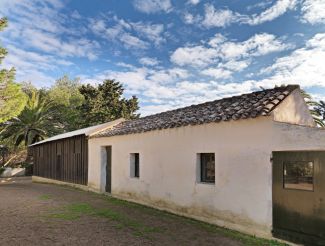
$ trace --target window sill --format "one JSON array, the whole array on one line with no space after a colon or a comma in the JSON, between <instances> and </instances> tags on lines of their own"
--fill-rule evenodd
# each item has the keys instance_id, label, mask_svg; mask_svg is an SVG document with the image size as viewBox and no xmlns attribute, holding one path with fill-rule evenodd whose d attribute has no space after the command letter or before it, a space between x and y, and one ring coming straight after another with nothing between
<instances>
[{"instance_id":1,"label":"window sill","mask_svg":"<svg viewBox=\"0 0 325 246\"><path fill-rule=\"evenodd\" d=\"M215 183L208 182L204 182L198 181L200 182L196 182L196 184L200 184L204 185L215 186Z\"/></svg>"},{"instance_id":2,"label":"window sill","mask_svg":"<svg viewBox=\"0 0 325 246\"><path fill-rule=\"evenodd\" d=\"M130 179L140 180L139 179L141 178L139 177L130 177Z\"/></svg>"}]
</instances>

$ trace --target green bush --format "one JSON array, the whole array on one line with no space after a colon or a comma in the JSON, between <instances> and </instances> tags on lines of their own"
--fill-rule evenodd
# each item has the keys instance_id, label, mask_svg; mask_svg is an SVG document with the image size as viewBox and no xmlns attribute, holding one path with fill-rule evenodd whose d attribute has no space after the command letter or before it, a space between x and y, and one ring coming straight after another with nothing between
<instances>
[{"instance_id":1,"label":"green bush","mask_svg":"<svg viewBox=\"0 0 325 246\"><path fill-rule=\"evenodd\" d=\"M0 175L5 171L5 167L0 167Z\"/></svg>"}]
</instances>

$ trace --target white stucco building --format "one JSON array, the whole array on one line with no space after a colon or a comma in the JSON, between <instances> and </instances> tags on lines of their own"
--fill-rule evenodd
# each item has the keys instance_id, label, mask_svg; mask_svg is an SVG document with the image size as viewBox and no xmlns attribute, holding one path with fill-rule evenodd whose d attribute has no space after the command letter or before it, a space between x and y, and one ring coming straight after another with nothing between
<instances>
[{"instance_id":1,"label":"white stucco building","mask_svg":"<svg viewBox=\"0 0 325 246\"><path fill-rule=\"evenodd\" d=\"M118 121L87 136L88 142L88 170L87 189L98 192L107 192L116 197L132 201L252 234L267 237L271 236L272 229L279 224L279 230L292 228L283 227L274 214L274 210L291 202L282 200L283 196L277 190L277 179L274 175L274 167L283 170L283 192L292 192L297 196L303 197L307 194L300 184L308 186L313 185L314 196L324 196L325 190L315 187L323 182L317 171L324 167L323 162L308 159L313 171L312 175L306 172L306 177L295 177L298 183L296 189L286 189L287 182L292 182L286 176L293 166L286 166L286 161L279 161L279 167L271 161L281 152L289 154L290 162L306 160L295 152L325 151L325 131L315 127L315 123L301 94L298 86L291 85L228 98L153 115L130 121ZM298 206L287 208L303 214L310 214L310 210ZM325 212L316 212L322 223L325 223ZM36 180L44 180L40 175L33 178ZM324 202L316 205L323 209Z\"/></svg>"}]
</instances>

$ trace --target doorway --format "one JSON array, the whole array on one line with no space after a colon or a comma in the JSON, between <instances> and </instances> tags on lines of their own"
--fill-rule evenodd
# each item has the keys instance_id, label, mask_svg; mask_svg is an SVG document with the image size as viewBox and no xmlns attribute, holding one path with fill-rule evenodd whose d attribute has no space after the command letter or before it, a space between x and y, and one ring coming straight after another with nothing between
<instances>
[{"instance_id":1,"label":"doorway","mask_svg":"<svg viewBox=\"0 0 325 246\"><path fill-rule=\"evenodd\" d=\"M106 180L105 191L109 193L111 193L111 179L112 161L112 146L107 146L105 147L106 153Z\"/></svg>"},{"instance_id":2,"label":"doorway","mask_svg":"<svg viewBox=\"0 0 325 246\"><path fill-rule=\"evenodd\" d=\"M273 236L308 245L325 245L325 151L281 151L273 153L273 207Z\"/></svg>"}]
</instances>

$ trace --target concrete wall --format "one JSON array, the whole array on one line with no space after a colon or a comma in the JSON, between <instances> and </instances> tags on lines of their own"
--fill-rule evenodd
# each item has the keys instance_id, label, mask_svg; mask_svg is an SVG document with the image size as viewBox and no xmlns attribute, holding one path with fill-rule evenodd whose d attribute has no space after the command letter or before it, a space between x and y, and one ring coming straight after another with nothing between
<instances>
[{"instance_id":1,"label":"concrete wall","mask_svg":"<svg viewBox=\"0 0 325 246\"><path fill-rule=\"evenodd\" d=\"M301 94L300 89L297 89L291 93L278 107L274 109L272 113L275 121L288 123L300 125L315 126L315 123L305 102L304 99Z\"/></svg>"}]
</instances>

